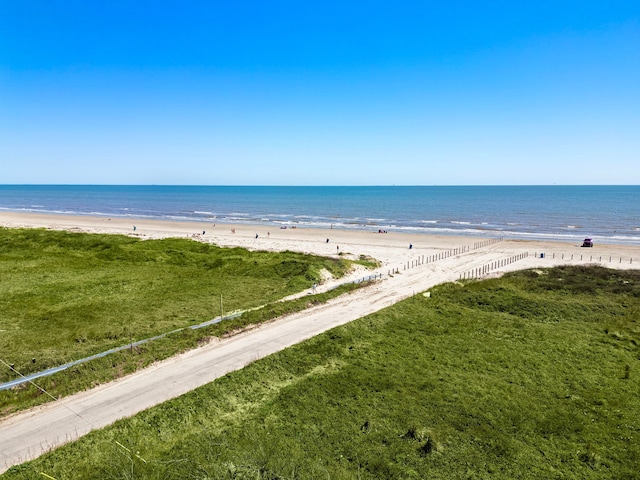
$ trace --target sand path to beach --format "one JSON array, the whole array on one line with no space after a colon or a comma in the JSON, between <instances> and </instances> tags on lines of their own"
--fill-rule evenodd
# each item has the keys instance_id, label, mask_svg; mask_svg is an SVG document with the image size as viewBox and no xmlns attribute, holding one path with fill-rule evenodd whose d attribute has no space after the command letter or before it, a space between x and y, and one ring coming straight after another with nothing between
<instances>
[{"instance_id":1,"label":"sand path to beach","mask_svg":"<svg viewBox=\"0 0 640 480\"><path fill-rule=\"evenodd\" d=\"M236 233L231 233L231 226L216 226L214 232L202 235L203 226L197 224L162 222L137 222L135 234L147 238L187 235L222 245L275 250L294 250L325 255L336 255L341 251L347 256L367 255L379 259L383 266L365 275L382 274L383 278L370 286L321 305L226 339L220 340L156 364L121 379L0 420L0 473L12 466L37 457L47 451L74 440L94 429L100 428L194 389L254 361L325 331L369 314L444 282L457 280L463 275L484 270L484 276L493 276L517 269L558 265L598 263L615 268L635 268L640 261L640 246L610 245L583 250L574 243L507 241L489 242L475 237L439 237L423 235L383 234L360 231L326 231L295 229L275 232L265 227L236 226ZM39 215L8 214L1 212L0 225L67 229L84 231L134 234L130 221ZM444 258L428 263L424 260L436 255ZM364 275L363 271L351 274L351 280ZM319 289L328 288L335 282L327 281ZM463 253L450 253L464 247L470 248ZM539 252L545 252L545 258L540 258Z\"/></svg>"}]
</instances>

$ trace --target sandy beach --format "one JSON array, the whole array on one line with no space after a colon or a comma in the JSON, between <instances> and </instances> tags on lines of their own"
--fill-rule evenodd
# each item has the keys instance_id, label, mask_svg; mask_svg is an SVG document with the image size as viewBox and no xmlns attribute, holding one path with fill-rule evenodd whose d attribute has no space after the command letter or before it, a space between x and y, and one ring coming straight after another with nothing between
<instances>
[{"instance_id":1,"label":"sandy beach","mask_svg":"<svg viewBox=\"0 0 640 480\"><path fill-rule=\"evenodd\" d=\"M261 225L254 226L197 222L185 222L91 216L76 216L12 212L0 212L0 226L12 228L41 228L92 233L124 234L144 239L154 239L171 237L186 238L210 243L225 247L241 247L253 250L282 251L287 250L326 256L342 255L354 259L362 255L373 257L382 263L382 270L402 267L429 256L481 242L488 239L472 236L436 235L358 230L298 228L283 229ZM564 242L521 240L506 240L491 246L496 258L486 260L489 262L499 260L501 256L529 252L529 262L519 264L518 268L538 266L549 266L566 263L596 263L613 268L636 268L640 263L640 246L621 244L600 244L596 238L594 248L580 248L582 238L576 237L575 242ZM544 258L538 257L544 252Z\"/></svg>"},{"instance_id":2,"label":"sandy beach","mask_svg":"<svg viewBox=\"0 0 640 480\"><path fill-rule=\"evenodd\" d=\"M290 250L329 256L342 254L348 258L357 258L362 255L376 258L382 265L374 271L356 270L346 280L376 274L380 279L369 287L232 337L210 344L156 364L119 380L4 419L0 423L0 444L11 447L0 451L0 473L11 466L36 457L49 450L79 437L96 428L100 428L194 389L258 359L330 329L362 317L444 282L472 277L485 278L524 268L540 268L566 264L599 264L613 268L637 268L640 263L640 246L613 244L582 248L578 238L575 243L502 240L473 237L369 232L352 230L280 229L274 230L264 226L221 225L107 218L0 212L0 225L6 227L28 227L99 233L124 234L146 239L173 237L191 238L224 246L238 246L256 250ZM328 288L345 280L327 279L318 289Z\"/></svg>"}]
</instances>

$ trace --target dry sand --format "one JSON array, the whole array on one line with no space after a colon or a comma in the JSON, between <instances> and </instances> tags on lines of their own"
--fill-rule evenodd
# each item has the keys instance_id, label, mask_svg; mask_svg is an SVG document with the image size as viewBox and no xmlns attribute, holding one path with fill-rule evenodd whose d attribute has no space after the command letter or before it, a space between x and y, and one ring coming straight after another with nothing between
<instances>
[{"instance_id":1,"label":"dry sand","mask_svg":"<svg viewBox=\"0 0 640 480\"><path fill-rule=\"evenodd\" d=\"M297 228L278 229L278 227L219 224L200 222L182 222L136 219L7 212L0 212L0 226L39 228L95 233L125 234L143 239L154 239L170 237L190 238L223 246L238 246L253 250L283 251L288 250L327 256L336 256L340 252L347 258L356 258L363 254L378 259L384 265L379 271L387 271L391 268L402 268L406 263L462 246L471 246L486 239L470 236L436 235L401 233L395 232L383 233L361 230L352 230ZM531 255L545 253L544 261L530 261L524 265L520 263L517 267L556 265L560 263L600 263L611 268L636 268L635 261L640 265L640 245L608 244L596 244L594 248L580 248L581 238L576 237L574 242L511 240L492 246L492 252L497 256L527 252Z\"/></svg>"},{"instance_id":2,"label":"dry sand","mask_svg":"<svg viewBox=\"0 0 640 480\"><path fill-rule=\"evenodd\" d=\"M640 246L596 244L595 248L581 248L578 243L525 241L492 241L475 237L369 232L365 231L297 228L285 230L256 226L159 221L0 212L0 225L8 227L33 227L99 233L121 233L147 239L170 237L186 237L223 246L238 246L256 250L290 250L335 257L340 252L349 259L364 255L378 259L383 265L373 272L356 271L350 275L350 280L373 274L381 274L383 278L372 286L234 337L210 344L157 364L119 380L4 419L0 423L0 473L11 466L36 457L46 451L78 438L93 429L105 426L212 381L251 362L337 326L369 314L441 283L473 275L488 277L523 268L555 266L565 264L599 264L614 268L636 268L640 261ZM327 288L338 282L328 278L317 290Z\"/></svg>"}]
</instances>

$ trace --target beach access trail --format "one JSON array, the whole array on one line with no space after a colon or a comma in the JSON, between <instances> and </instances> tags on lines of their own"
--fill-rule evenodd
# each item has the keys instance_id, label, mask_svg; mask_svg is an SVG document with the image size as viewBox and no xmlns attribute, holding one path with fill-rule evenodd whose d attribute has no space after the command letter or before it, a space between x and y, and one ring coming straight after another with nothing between
<instances>
[{"instance_id":1,"label":"beach access trail","mask_svg":"<svg viewBox=\"0 0 640 480\"><path fill-rule=\"evenodd\" d=\"M584 258L561 258L560 251L581 252L573 246L550 244L543 246L549 252L558 250L558 255L539 257L532 249L540 245L529 242L495 241L479 242L473 237L449 237L442 241L433 241L431 246L414 247L409 251L404 237L401 244L386 245L386 255L375 255L379 248L360 237L349 243L345 234L341 238L341 247L355 254L366 254L383 259L382 267L366 274L381 274L382 278L371 285L302 312L296 313L225 339L217 340L199 348L158 363L118 380L3 419L0 423L0 474L12 466L32 459L65 443L73 441L89 432L181 395L261 358L281 350L330 329L370 314L444 282L455 281L472 272L484 272L482 276L494 276L521 268L548 267L570 263L593 263ZM598 250L600 255L632 254L640 261L640 248L634 246L630 251L615 245L607 250ZM630 269L635 266L625 260L605 266ZM249 238L248 234L226 242L241 244ZM326 242L315 241L319 250L326 248ZM327 282L317 289L330 288L332 282ZM308 245L302 242L301 250L308 250ZM282 239L280 248L289 241Z\"/></svg>"}]
</instances>

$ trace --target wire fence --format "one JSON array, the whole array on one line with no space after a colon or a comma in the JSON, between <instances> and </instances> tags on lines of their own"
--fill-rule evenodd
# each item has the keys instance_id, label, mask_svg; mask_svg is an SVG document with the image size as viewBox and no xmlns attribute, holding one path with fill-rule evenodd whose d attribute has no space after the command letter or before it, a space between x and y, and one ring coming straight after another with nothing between
<instances>
[{"instance_id":1,"label":"wire fence","mask_svg":"<svg viewBox=\"0 0 640 480\"><path fill-rule=\"evenodd\" d=\"M491 245L504 241L504 237L499 237L478 242L475 242L471 245L457 247L429 255L421 255L414 259L408 261L401 266L403 271L423 265L432 263L476 250ZM396 267L388 270L388 275L391 275L400 273L400 267Z\"/></svg>"},{"instance_id":2,"label":"wire fence","mask_svg":"<svg viewBox=\"0 0 640 480\"><path fill-rule=\"evenodd\" d=\"M587 260L587 255L580 254L578 259L578 254L568 254L562 253L557 255L559 259L571 261L575 260L584 261L592 263L604 263L633 264L633 257L628 258L622 257L595 255L589 255ZM534 256L538 258L547 258L556 259L556 254L555 252L550 255L546 255L545 253L534 253Z\"/></svg>"},{"instance_id":3,"label":"wire fence","mask_svg":"<svg viewBox=\"0 0 640 480\"><path fill-rule=\"evenodd\" d=\"M529 257L528 251L519 254L491 262L481 266L460 274L460 279L475 279L483 277L493 271Z\"/></svg>"}]
</instances>

